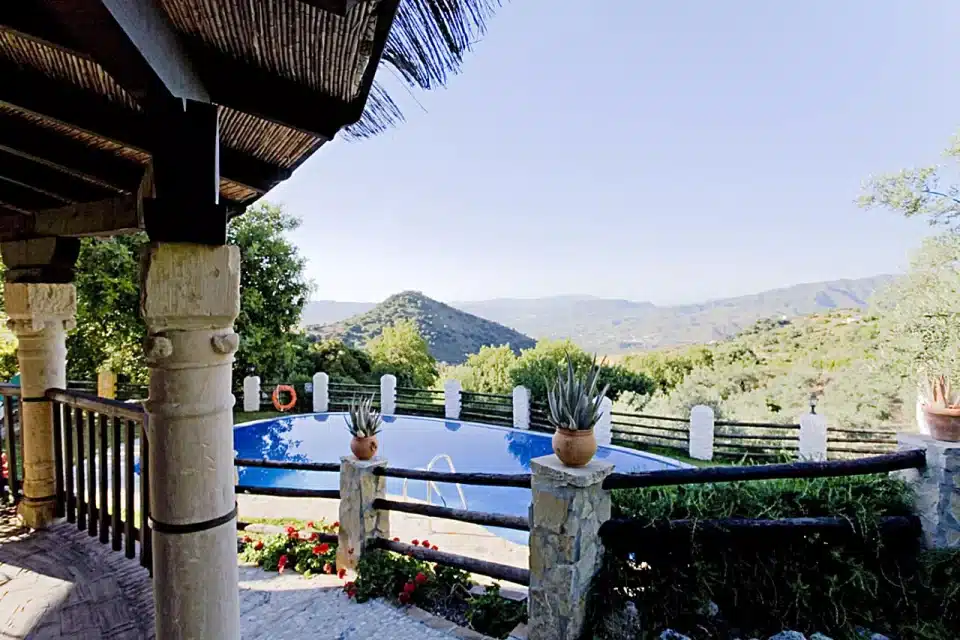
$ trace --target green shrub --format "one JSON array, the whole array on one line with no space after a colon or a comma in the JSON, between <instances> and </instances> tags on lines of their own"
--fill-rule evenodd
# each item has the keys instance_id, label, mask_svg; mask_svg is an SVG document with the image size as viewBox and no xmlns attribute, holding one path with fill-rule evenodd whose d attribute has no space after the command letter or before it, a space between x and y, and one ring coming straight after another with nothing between
<instances>
[{"instance_id":1,"label":"green shrub","mask_svg":"<svg viewBox=\"0 0 960 640\"><path fill-rule=\"evenodd\" d=\"M836 638L854 638L857 626L916 640L959 636L960 598L955 580L960 573L959 555L949 554L930 562L913 537L882 537L876 525L878 517L909 515L911 496L905 484L896 479L879 475L847 478L773 481L654 488L613 492L614 516L634 518L650 526L680 519L699 520L731 518L774 519L778 518L836 516L847 518L855 525L856 536L833 539L825 534L756 534L720 535L704 530L670 536L652 535L636 542L635 552L624 558L608 554L594 586L591 614L599 637L654 637L669 626L696 638L723 638L735 633L745 637L768 635L787 627L808 633L819 631ZM610 629L624 626L622 619L612 626L608 621L621 617L631 601L637 609L632 633L611 633ZM720 615L708 615L711 602L719 607ZM947 617L936 611L952 611Z\"/></svg>"},{"instance_id":2,"label":"green shrub","mask_svg":"<svg viewBox=\"0 0 960 640\"><path fill-rule=\"evenodd\" d=\"M506 600L500 594L500 586L495 584L486 587L484 594L471 598L468 602L466 617L472 628L477 629L488 635L499 638L506 637L518 624L526 619L526 607L524 603Z\"/></svg>"},{"instance_id":3,"label":"green shrub","mask_svg":"<svg viewBox=\"0 0 960 640\"><path fill-rule=\"evenodd\" d=\"M337 526L328 526L321 523L316 528L312 522L308 526L308 530L301 531L292 526L287 527L286 532L258 540L248 536L242 539L243 546L240 555L242 561L254 563L268 571L283 571L292 569L307 576L323 573L331 574L335 572L337 544L321 542L318 538L320 532L334 533Z\"/></svg>"}]
</instances>

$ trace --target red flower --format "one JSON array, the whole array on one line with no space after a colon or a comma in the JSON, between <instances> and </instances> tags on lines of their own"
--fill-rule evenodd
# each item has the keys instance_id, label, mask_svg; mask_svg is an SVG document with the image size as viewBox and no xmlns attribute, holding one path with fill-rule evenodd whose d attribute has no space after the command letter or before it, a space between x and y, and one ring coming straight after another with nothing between
<instances>
[{"instance_id":1,"label":"red flower","mask_svg":"<svg viewBox=\"0 0 960 640\"><path fill-rule=\"evenodd\" d=\"M398 537L394 537L393 540L393 542L400 542L400 538Z\"/></svg>"},{"instance_id":2,"label":"red flower","mask_svg":"<svg viewBox=\"0 0 960 640\"><path fill-rule=\"evenodd\" d=\"M344 589L348 591L354 589L355 585L355 581L348 581L348 582L344 584Z\"/></svg>"},{"instance_id":3,"label":"red flower","mask_svg":"<svg viewBox=\"0 0 960 640\"><path fill-rule=\"evenodd\" d=\"M244 537L242 540L243 543L248 544L252 542L252 538L249 536L244 536Z\"/></svg>"},{"instance_id":4,"label":"red flower","mask_svg":"<svg viewBox=\"0 0 960 640\"><path fill-rule=\"evenodd\" d=\"M419 545L419 541L418 539L414 539L413 538L412 543L414 546L418 546Z\"/></svg>"},{"instance_id":5,"label":"red flower","mask_svg":"<svg viewBox=\"0 0 960 640\"><path fill-rule=\"evenodd\" d=\"M262 550L264 546L263 540L259 540L255 543L254 548L256 550Z\"/></svg>"},{"instance_id":6,"label":"red flower","mask_svg":"<svg viewBox=\"0 0 960 640\"><path fill-rule=\"evenodd\" d=\"M403 592L409 594L413 594L416 589L416 585L412 582L406 582L403 587Z\"/></svg>"},{"instance_id":7,"label":"red flower","mask_svg":"<svg viewBox=\"0 0 960 640\"><path fill-rule=\"evenodd\" d=\"M346 573L346 570L342 568L340 569L339 569L337 574L338 578L343 579Z\"/></svg>"},{"instance_id":8,"label":"red flower","mask_svg":"<svg viewBox=\"0 0 960 640\"><path fill-rule=\"evenodd\" d=\"M297 532L296 528L292 526L287 526L286 529L286 533L289 535L293 534Z\"/></svg>"},{"instance_id":9,"label":"red flower","mask_svg":"<svg viewBox=\"0 0 960 640\"><path fill-rule=\"evenodd\" d=\"M312 553L315 555L319 555L325 552L322 549L322 545L317 545L312 548Z\"/></svg>"},{"instance_id":10,"label":"red flower","mask_svg":"<svg viewBox=\"0 0 960 640\"><path fill-rule=\"evenodd\" d=\"M414 578L414 582L419 585L426 583L428 579L426 575L422 572L418 572Z\"/></svg>"},{"instance_id":11,"label":"red flower","mask_svg":"<svg viewBox=\"0 0 960 640\"><path fill-rule=\"evenodd\" d=\"M356 589L351 589L347 591L347 595L349 599L354 599L357 594L357 593Z\"/></svg>"},{"instance_id":12,"label":"red flower","mask_svg":"<svg viewBox=\"0 0 960 640\"><path fill-rule=\"evenodd\" d=\"M322 543L316 548L319 548L321 554L326 553L329 551L330 547L328 543Z\"/></svg>"},{"instance_id":13,"label":"red flower","mask_svg":"<svg viewBox=\"0 0 960 640\"><path fill-rule=\"evenodd\" d=\"M335 521L332 526L334 528L338 528L340 525L339 521Z\"/></svg>"},{"instance_id":14,"label":"red flower","mask_svg":"<svg viewBox=\"0 0 960 640\"><path fill-rule=\"evenodd\" d=\"M329 563L325 563L323 567L323 571L325 574L329 574L333 573L333 568L331 564Z\"/></svg>"},{"instance_id":15,"label":"red flower","mask_svg":"<svg viewBox=\"0 0 960 640\"><path fill-rule=\"evenodd\" d=\"M311 542L312 541L316 541L319 540L319 535L317 532L313 532L310 537Z\"/></svg>"},{"instance_id":16,"label":"red flower","mask_svg":"<svg viewBox=\"0 0 960 640\"><path fill-rule=\"evenodd\" d=\"M314 529L315 528L314 523L313 521L308 521L306 525L306 527L310 529Z\"/></svg>"},{"instance_id":17,"label":"red flower","mask_svg":"<svg viewBox=\"0 0 960 640\"><path fill-rule=\"evenodd\" d=\"M430 548L431 545L430 544L428 540L424 540L422 543L422 546L426 548Z\"/></svg>"},{"instance_id":18,"label":"red flower","mask_svg":"<svg viewBox=\"0 0 960 640\"><path fill-rule=\"evenodd\" d=\"M435 551L439 551L438 546L434 545L431 548L431 550Z\"/></svg>"},{"instance_id":19,"label":"red flower","mask_svg":"<svg viewBox=\"0 0 960 640\"><path fill-rule=\"evenodd\" d=\"M285 568L288 561L288 555L282 555L278 561L278 572L283 573Z\"/></svg>"},{"instance_id":20,"label":"red flower","mask_svg":"<svg viewBox=\"0 0 960 640\"><path fill-rule=\"evenodd\" d=\"M402 592L398 595L398 599L401 604L406 604L410 602L411 598L409 594L405 592Z\"/></svg>"}]
</instances>

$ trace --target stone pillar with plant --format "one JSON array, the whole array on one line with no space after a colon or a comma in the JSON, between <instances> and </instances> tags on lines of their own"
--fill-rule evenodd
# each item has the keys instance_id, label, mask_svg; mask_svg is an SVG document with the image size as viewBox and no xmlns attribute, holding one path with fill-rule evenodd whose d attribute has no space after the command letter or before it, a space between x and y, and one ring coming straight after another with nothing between
<instances>
[{"instance_id":1,"label":"stone pillar with plant","mask_svg":"<svg viewBox=\"0 0 960 640\"><path fill-rule=\"evenodd\" d=\"M554 452L565 465L573 467L582 467L592 459L598 448L593 428L601 418L604 399L610 385L599 388L600 367L594 358L589 371L584 375L580 375L576 372L572 360L568 357L566 369L558 371L556 383L548 390L548 421L556 429L552 442Z\"/></svg>"}]
</instances>

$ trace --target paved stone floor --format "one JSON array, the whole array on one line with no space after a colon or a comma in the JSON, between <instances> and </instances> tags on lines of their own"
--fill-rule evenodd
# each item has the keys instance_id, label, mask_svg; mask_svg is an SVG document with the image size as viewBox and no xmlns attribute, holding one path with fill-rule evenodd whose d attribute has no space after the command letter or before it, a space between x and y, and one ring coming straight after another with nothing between
<instances>
[{"instance_id":1,"label":"paved stone floor","mask_svg":"<svg viewBox=\"0 0 960 640\"><path fill-rule=\"evenodd\" d=\"M44 532L31 532L18 528L9 509L0 509L0 639L78 639L153 638L153 601L149 576L139 565L64 522ZM242 638L254 640L279 640L305 637L335 640L391 639L396 640L440 640L458 637L477 639L478 635L450 629L450 623L414 615L382 602L359 604L349 601L340 590L341 581L330 575L307 580L296 574L267 573L253 567L240 567Z\"/></svg>"}]
</instances>

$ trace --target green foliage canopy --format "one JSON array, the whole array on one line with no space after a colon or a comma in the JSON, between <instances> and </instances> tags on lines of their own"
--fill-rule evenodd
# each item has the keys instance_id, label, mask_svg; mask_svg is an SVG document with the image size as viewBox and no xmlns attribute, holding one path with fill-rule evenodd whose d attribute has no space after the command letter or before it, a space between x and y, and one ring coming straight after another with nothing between
<instances>
[{"instance_id":1,"label":"green foliage canopy","mask_svg":"<svg viewBox=\"0 0 960 640\"><path fill-rule=\"evenodd\" d=\"M376 383L376 376L373 371L373 363L369 355L365 352L345 344L339 340L330 339L312 344L309 351L309 357L313 372L326 372L332 381L349 384L367 384Z\"/></svg>"},{"instance_id":2,"label":"green foliage canopy","mask_svg":"<svg viewBox=\"0 0 960 640\"><path fill-rule=\"evenodd\" d=\"M366 350L370 357L375 375L392 374L397 377L398 386L429 388L436 382L438 375L436 361L430 353L427 342L421 335L415 320L404 319L384 328L382 333L367 343Z\"/></svg>"}]
</instances>

